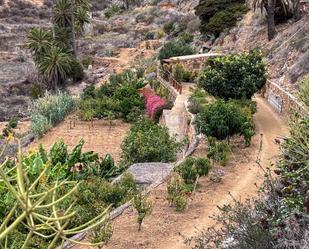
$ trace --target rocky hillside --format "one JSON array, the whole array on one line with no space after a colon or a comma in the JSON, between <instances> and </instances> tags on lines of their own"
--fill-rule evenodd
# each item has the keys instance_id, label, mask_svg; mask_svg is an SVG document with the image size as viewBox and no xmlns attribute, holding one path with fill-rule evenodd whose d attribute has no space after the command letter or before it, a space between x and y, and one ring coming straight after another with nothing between
<instances>
[{"instance_id":1,"label":"rocky hillside","mask_svg":"<svg viewBox=\"0 0 309 249\"><path fill-rule=\"evenodd\" d=\"M220 38L216 41L213 49L231 53L248 51L257 47L262 48L265 53L269 67L268 68L268 72L269 78L273 80L284 88L292 93L298 89L297 83L298 79L308 73L309 67L309 17L308 12L302 19L297 22L290 22L283 24L277 26L277 35L270 43L267 39L267 33L265 21L259 14L255 14L250 10L243 19L239 22L237 26L231 30L226 34L222 34Z\"/></svg>"}]
</instances>

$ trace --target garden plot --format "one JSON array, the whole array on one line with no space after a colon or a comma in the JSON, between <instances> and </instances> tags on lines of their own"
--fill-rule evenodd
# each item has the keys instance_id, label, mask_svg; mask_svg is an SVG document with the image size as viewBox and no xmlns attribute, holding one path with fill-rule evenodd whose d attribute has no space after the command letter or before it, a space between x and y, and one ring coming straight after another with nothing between
<instances>
[{"instance_id":1,"label":"garden plot","mask_svg":"<svg viewBox=\"0 0 309 249\"><path fill-rule=\"evenodd\" d=\"M253 137L251 146L244 149L239 148L238 141L234 141L232 146L235 157L231 159L225 167L220 167L216 166L215 171L220 171L222 176L221 182L212 181L212 174L208 177L201 177L199 181L199 187L195 193L190 196L189 204L186 210L182 213L176 212L174 208L170 207L166 199L166 183L162 184L151 192L150 196L153 202L153 211L151 215L145 219L143 226L142 231L138 232L136 221L136 214L134 208L129 208L120 216L113 221L113 236L106 248L115 249L174 249L191 248L183 244L183 238L192 236L197 232L196 228L200 229L209 227L215 223L209 216L218 212L217 205L221 206L232 201L230 193L237 199L255 196L257 188L255 184L259 185L263 180L264 173L255 162L259 154L262 166L268 166L270 162L275 160L279 152L279 147L272 141L277 135L287 134L287 127L275 112L268 105L264 99L257 98L258 107L258 111L255 117L255 122L257 129L256 135ZM204 156L205 148L199 147L194 156ZM92 248L86 246L76 246L75 249L85 249ZM260 134L263 134L262 139L262 149L259 153L261 138Z\"/></svg>"},{"instance_id":2,"label":"garden plot","mask_svg":"<svg viewBox=\"0 0 309 249\"><path fill-rule=\"evenodd\" d=\"M108 153L114 158L117 163L120 159L121 150L120 146L125 136L130 128L130 124L123 122L119 120L113 121L113 124L111 128L109 126L109 121L101 120L94 120L92 123L88 122L76 121L75 126L70 129L70 121L73 125L72 120L69 116L66 120L50 130L47 135L42 138L38 140L30 146L32 149L36 148L40 144L44 145L45 149L50 147L61 138L67 144L69 149L72 149L82 138L85 140L84 151L94 151L98 153L102 156Z\"/></svg>"}]
</instances>

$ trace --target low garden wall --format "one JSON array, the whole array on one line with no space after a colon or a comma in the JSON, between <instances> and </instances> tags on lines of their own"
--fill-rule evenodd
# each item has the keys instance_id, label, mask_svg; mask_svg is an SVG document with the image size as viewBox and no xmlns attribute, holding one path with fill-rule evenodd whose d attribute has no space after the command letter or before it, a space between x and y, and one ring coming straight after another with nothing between
<instances>
[{"instance_id":1,"label":"low garden wall","mask_svg":"<svg viewBox=\"0 0 309 249\"><path fill-rule=\"evenodd\" d=\"M279 113L285 116L289 116L296 112L301 113L303 113L304 109L304 107L298 102L297 98L285 90L277 84L269 80L268 80L263 90L263 95L264 97L275 110Z\"/></svg>"}]
</instances>

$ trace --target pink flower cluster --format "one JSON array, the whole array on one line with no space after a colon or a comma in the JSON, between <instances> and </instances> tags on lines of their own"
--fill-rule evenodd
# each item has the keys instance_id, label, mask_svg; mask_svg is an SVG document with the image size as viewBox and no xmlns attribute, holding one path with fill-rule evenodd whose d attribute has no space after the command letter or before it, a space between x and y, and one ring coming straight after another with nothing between
<instances>
[{"instance_id":1,"label":"pink flower cluster","mask_svg":"<svg viewBox=\"0 0 309 249\"><path fill-rule=\"evenodd\" d=\"M143 94L145 101L146 108L147 114L149 118L153 119L156 113L159 109L165 105L166 105L166 101L151 91L144 89Z\"/></svg>"}]
</instances>

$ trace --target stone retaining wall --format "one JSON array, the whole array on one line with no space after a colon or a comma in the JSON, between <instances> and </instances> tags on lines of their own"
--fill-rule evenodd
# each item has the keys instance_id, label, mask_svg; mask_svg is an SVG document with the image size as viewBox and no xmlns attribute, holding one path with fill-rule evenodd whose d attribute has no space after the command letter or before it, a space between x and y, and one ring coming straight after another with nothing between
<instances>
[{"instance_id":1,"label":"stone retaining wall","mask_svg":"<svg viewBox=\"0 0 309 249\"><path fill-rule=\"evenodd\" d=\"M263 95L264 97L276 111L284 116L288 117L289 116L296 112L301 113L303 113L304 109L303 105L302 104L298 102L297 98L285 90L277 84L269 80L268 80L263 90Z\"/></svg>"}]
</instances>

